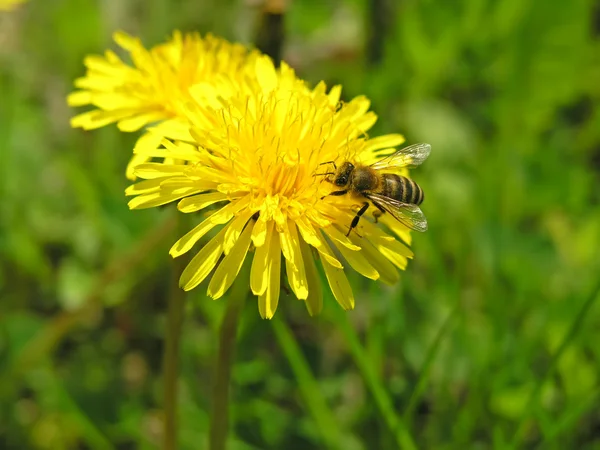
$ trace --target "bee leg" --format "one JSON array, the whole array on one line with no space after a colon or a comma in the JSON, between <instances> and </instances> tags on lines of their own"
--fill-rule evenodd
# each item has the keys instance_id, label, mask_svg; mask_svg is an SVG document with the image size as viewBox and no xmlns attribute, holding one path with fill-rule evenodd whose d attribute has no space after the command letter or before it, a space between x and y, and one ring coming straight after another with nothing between
<instances>
[{"instance_id":1,"label":"bee leg","mask_svg":"<svg viewBox=\"0 0 600 450\"><path fill-rule=\"evenodd\" d=\"M325 161L327 162L320 163L319 166L323 165L332 164L335 170L337 170L337 167L335 161Z\"/></svg>"},{"instance_id":2,"label":"bee leg","mask_svg":"<svg viewBox=\"0 0 600 450\"><path fill-rule=\"evenodd\" d=\"M374 222L377 223L379 218L382 214L381 211L377 210L373 211Z\"/></svg>"},{"instance_id":3,"label":"bee leg","mask_svg":"<svg viewBox=\"0 0 600 450\"><path fill-rule=\"evenodd\" d=\"M381 215L385 213L385 211L377 202L373 202L374 206L378 209L373 212L373 216L375 220L375 223L378 223L378 219Z\"/></svg>"},{"instance_id":4,"label":"bee leg","mask_svg":"<svg viewBox=\"0 0 600 450\"><path fill-rule=\"evenodd\" d=\"M348 233L347 232L346 237L348 237L353 229L357 226L360 219L362 215L366 212L370 205L368 202L364 202L363 206L361 208L353 219L350 226Z\"/></svg>"},{"instance_id":5,"label":"bee leg","mask_svg":"<svg viewBox=\"0 0 600 450\"><path fill-rule=\"evenodd\" d=\"M313 177L320 176L336 175L335 174L335 172L327 172L323 173L317 173L313 174Z\"/></svg>"},{"instance_id":6,"label":"bee leg","mask_svg":"<svg viewBox=\"0 0 600 450\"><path fill-rule=\"evenodd\" d=\"M327 195L330 196L340 196L345 194L349 191L347 190L342 190L340 191L336 191L329 194ZM326 197L328 196L323 196L322 198L321 196L321 200Z\"/></svg>"}]
</instances>

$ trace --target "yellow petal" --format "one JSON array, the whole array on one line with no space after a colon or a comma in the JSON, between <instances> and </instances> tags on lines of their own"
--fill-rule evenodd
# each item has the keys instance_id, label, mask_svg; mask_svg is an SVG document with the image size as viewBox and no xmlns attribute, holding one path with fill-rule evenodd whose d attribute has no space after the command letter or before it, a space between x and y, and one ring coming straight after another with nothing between
<instances>
[{"instance_id":1,"label":"yellow petal","mask_svg":"<svg viewBox=\"0 0 600 450\"><path fill-rule=\"evenodd\" d=\"M224 252L226 256L232 247L233 247L239 238L244 228L254 213L250 210L244 210L234 219L228 227L224 240Z\"/></svg>"},{"instance_id":2,"label":"yellow petal","mask_svg":"<svg viewBox=\"0 0 600 450\"><path fill-rule=\"evenodd\" d=\"M340 305L346 310L353 309L355 304L352 289L343 270L330 265L326 260L322 259L322 264L330 287L334 296Z\"/></svg>"},{"instance_id":3,"label":"yellow petal","mask_svg":"<svg viewBox=\"0 0 600 450\"><path fill-rule=\"evenodd\" d=\"M166 120L148 129L148 131L165 137L177 141L194 142L189 130L190 125L183 118L174 118L172 119Z\"/></svg>"},{"instance_id":4,"label":"yellow petal","mask_svg":"<svg viewBox=\"0 0 600 450\"><path fill-rule=\"evenodd\" d=\"M406 270L405 269L408 263L408 261L406 257L385 246L377 246L378 250L390 261L395 265L402 270Z\"/></svg>"},{"instance_id":5,"label":"yellow petal","mask_svg":"<svg viewBox=\"0 0 600 450\"><path fill-rule=\"evenodd\" d=\"M288 279L291 287L298 299L306 299L308 295L308 286L300 245L300 241L295 224L290 219L287 232L280 234L281 246L283 253L286 259L286 271L288 275ZM288 247L287 254L283 251L284 247Z\"/></svg>"},{"instance_id":6,"label":"yellow petal","mask_svg":"<svg viewBox=\"0 0 600 450\"><path fill-rule=\"evenodd\" d=\"M296 241L298 238L297 230L294 223L288 219L283 223L279 234L280 238L281 249L284 256L294 267L296 267L295 252L297 248L292 241L292 233L294 234Z\"/></svg>"},{"instance_id":7,"label":"yellow petal","mask_svg":"<svg viewBox=\"0 0 600 450\"><path fill-rule=\"evenodd\" d=\"M217 225L211 221L209 217L186 234L175 243L171 248L169 252L173 258L180 256L190 250L196 242L200 239L209 231Z\"/></svg>"},{"instance_id":8,"label":"yellow petal","mask_svg":"<svg viewBox=\"0 0 600 450\"><path fill-rule=\"evenodd\" d=\"M349 103L357 107L354 113L353 118L362 116L367 112L369 108L371 103L369 99L363 95L361 95L354 98Z\"/></svg>"},{"instance_id":9,"label":"yellow petal","mask_svg":"<svg viewBox=\"0 0 600 450\"><path fill-rule=\"evenodd\" d=\"M67 102L69 106L81 106L86 105L91 103L91 93L87 91L77 91L68 95Z\"/></svg>"},{"instance_id":10,"label":"yellow petal","mask_svg":"<svg viewBox=\"0 0 600 450\"><path fill-rule=\"evenodd\" d=\"M178 204L178 208L180 212L187 213L196 212L200 210L205 208L210 205L222 201L227 200L227 196L219 192L212 192L208 193L204 193L188 197L181 200Z\"/></svg>"},{"instance_id":11,"label":"yellow petal","mask_svg":"<svg viewBox=\"0 0 600 450\"><path fill-rule=\"evenodd\" d=\"M102 127L115 122L130 114L128 111L124 112L103 111L94 110L76 116L71 119L70 123L73 128L82 128L86 130L90 130Z\"/></svg>"},{"instance_id":12,"label":"yellow petal","mask_svg":"<svg viewBox=\"0 0 600 450\"><path fill-rule=\"evenodd\" d=\"M90 55L84 58L84 64L88 69L88 73L92 72L96 75L104 75L114 77L114 80L119 80L123 77L124 70L131 69L120 64L115 64L104 57L99 55Z\"/></svg>"},{"instance_id":13,"label":"yellow petal","mask_svg":"<svg viewBox=\"0 0 600 450\"><path fill-rule=\"evenodd\" d=\"M415 255L408 246L386 233L373 223L365 221L364 226L365 234L377 249L384 247L406 258L411 258Z\"/></svg>"},{"instance_id":14,"label":"yellow petal","mask_svg":"<svg viewBox=\"0 0 600 450\"><path fill-rule=\"evenodd\" d=\"M274 237L269 245L269 251L267 259L266 275L267 281L267 287L265 292L259 296L258 302L259 306L259 312L262 318L271 319L273 316L277 308L280 293L281 275L281 254L280 241L275 235Z\"/></svg>"},{"instance_id":15,"label":"yellow petal","mask_svg":"<svg viewBox=\"0 0 600 450\"><path fill-rule=\"evenodd\" d=\"M376 123L377 119L377 115L371 111L361 117L354 120L354 125L358 130L357 135L361 134L369 130Z\"/></svg>"},{"instance_id":16,"label":"yellow petal","mask_svg":"<svg viewBox=\"0 0 600 450\"><path fill-rule=\"evenodd\" d=\"M129 196L136 195L145 194L158 191L160 188L161 184L166 178L153 178L155 179L145 180L141 181L127 187L125 191L125 195Z\"/></svg>"},{"instance_id":17,"label":"yellow petal","mask_svg":"<svg viewBox=\"0 0 600 450\"><path fill-rule=\"evenodd\" d=\"M314 256L309 245L302 240L300 244L305 270L308 289L308 295L305 301L308 312L312 316L319 314L322 310L323 296L320 277L314 260Z\"/></svg>"},{"instance_id":18,"label":"yellow petal","mask_svg":"<svg viewBox=\"0 0 600 450\"><path fill-rule=\"evenodd\" d=\"M137 167L134 172L136 176L146 179L156 178L168 176L180 175L184 175L187 168L187 165L168 165L160 163L149 163L145 164L142 164Z\"/></svg>"},{"instance_id":19,"label":"yellow petal","mask_svg":"<svg viewBox=\"0 0 600 450\"><path fill-rule=\"evenodd\" d=\"M209 106L213 108L217 108L221 107L219 99L219 92L213 84L206 82L201 82L189 88L189 92L192 98L199 104Z\"/></svg>"},{"instance_id":20,"label":"yellow petal","mask_svg":"<svg viewBox=\"0 0 600 450\"><path fill-rule=\"evenodd\" d=\"M308 286L304 267L298 270L291 264L289 260L285 259L286 271L287 276L289 284L298 300L306 300L308 293Z\"/></svg>"},{"instance_id":21,"label":"yellow petal","mask_svg":"<svg viewBox=\"0 0 600 450\"><path fill-rule=\"evenodd\" d=\"M251 289L255 295L261 295L266 291L268 282L266 270L268 265L269 249L274 239L278 241L278 237L273 237L274 222L270 220L267 224L267 228L265 241L263 245L256 248L251 268L250 281Z\"/></svg>"},{"instance_id":22,"label":"yellow petal","mask_svg":"<svg viewBox=\"0 0 600 450\"><path fill-rule=\"evenodd\" d=\"M251 236L253 225L253 221L247 224L240 237L227 255L223 259L217 268L208 286L208 295L215 299L220 298L229 288L239 273L245 259L251 240ZM228 230L225 235L225 241L227 238L227 234ZM231 228L232 224L227 228Z\"/></svg>"},{"instance_id":23,"label":"yellow petal","mask_svg":"<svg viewBox=\"0 0 600 450\"><path fill-rule=\"evenodd\" d=\"M321 257L325 260L331 265L339 269L343 269L343 266L337 258L333 254L327 242L323 237L319 231L316 235L319 240L320 244L317 248Z\"/></svg>"},{"instance_id":24,"label":"yellow petal","mask_svg":"<svg viewBox=\"0 0 600 450\"><path fill-rule=\"evenodd\" d=\"M389 134L369 139L366 144L363 151L367 153L377 150L385 148L389 148L398 146L405 142L404 136L400 134Z\"/></svg>"},{"instance_id":25,"label":"yellow petal","mask_svg":"<svg viewBox=\"0 0 600 450\"><path fill-rule=\"evenodd\" d=\"M145 154L146 152L150 152L154 150L160 146L163 136L160 134L152 132L146 132L137 140L134 146L133 150L134 154Z\"/></svg>"},{"instance_id":26,"label":"yellow petal","mask_svg":"<svg viewBox=\"0 0 600 450\"><path fill-rule=\"evenodd\" d=\"M400 278L399 273L392 263L375 248L369 241L364 238L360 238L354 234L350 236L353 241L360 241L362 257L379 273L379 280L389 285L392 285L398 282Z\"/></svg>"},{"instance_id":27,"label":"yellow petal","mask_svg":"<svg viewBox=\"0 0 600 450\"><path fill-rule=\"evenodd\" d=\"M234 216L237 212L248 206L251 200L249 195L240 198L232 201L232 202L222 208L216 213L211 216L210 220L214 223L225 223L230 221Z\"/></svg>"},{"instance_id":28,"label":"yellow petal","mask_svg":"<svg viewBox=\"0 0 600 450\"><path fill-rule=\"evenodd\" d=\"M342 87L341 85L336 85L331 88L331 89L328 94L328 98L331 106L335 106L339 103Z\"/></svg>"},{"instance_id":29,"label":"yellow petal","mask_svg":"<svg viewBox=\"0 0 600 450\"><path fill-rule=\"evenodd\" d=\"M126 50L134 50L141 45L139 39L132 36L123 31L119 30L113 33L113 40L122 48Z\"/></svg>"},{"instance_id":30,"label":"yellow petal","mask_svg":"<svg viewBox=\"0 0 600 450\"><path fill-rule=\"evenodd\" d=\"M158 121L165 118L165 113L161 112L153 112L151 113L141 114L134 116L130 118L124 119L118 122L118 127L120 131L127 132L132 132L137 131L146 125L150 123Z\"/></svg>"},{"instance_id":31,"label":"yellow petal","mask_svg":"<svg viewBox=\"0 0 600 450\"><path fill-rule=\"evenodd\" d=\"M325 233L337 244L338 243L348 249L356 252L360 250L360 247L351 242L349 238L336 227L335 226L332 226L324 228Z\"/></svg>"},{"instance_id":32,"label":"yellow petal","mask_svg":"<svg viewBox=\"0 0 600 450\"><path fill-rule=\"evenodd\" d=\"M134 154L140 154L149 158L159 158L187 161L194 163L200 162L201 156L199 151L195 149L191 152L182 146L186 144L173 145L170 141L166 141L163 143L171 148L158 148L157 146L141 148L136 144L134 150ZM193 170L195 176L197 170L194 166L190 166L190 170ZM207 167L202 169L208 171Z\"/></svg>"},{"instance_id":33,"label":"yellow petal","mask_svg":"<svg viewBox=\"0 0 600 450\"><path fill-rule=\"evenodd\" d=\"M255 247L260 247L264 245L267 235L267 221L263 220L259 216L259 218L253 229L252 236L252 240Z\"/></svg>"},{"instance_id":34,"label":"yellow petal","mask_svg":"<svg viewBox=\"0 0 600 450\"><path fill-rule=\"evenodd\" d=\"M131 180L135 180L137 178L134 173L136 167L149 161L149 158L145 155L138 155L134 154L130 160L127 166L126 171L126 177ZM125 195L135 195L133 194L127 194L127 190Z\"/></svg>"},{"instance_id":35,"label":"yellow petal","mask_svg":"<svg viewBox=\"0 0 600 450\"><path fill-rule=\"evenodd\" d=\"M337 248L345 259L347 260L351 267L355 270L360 274L368 278L375 280L379 279L379 273L360 252L350 250L345 246L340 244L336 241L333 241ZM328 232L334 227L329 227L324 231Z\"/></svg>"},{"instance_id":36,"label":"yellow petal","mask_svg":"<svg viewBox=\"0 0 600 450\"><path fill-rule=\"evenodd\" d=\"M321 245L321 241L317 235L317 233L311 223L304 217L300 217L296 222L297 226L304 240L309 244L317 248Z\"/></svg>"},{"instance_id":37,"label":"yellow petal","mask_svg":"<svg viewBox=\"0 0 600 450\"><path fill-rule=\"evenodd\" d=\"M375 235L369 235L369 238L378 249L386 248L395 253L405 258L413 258L414 254L411 249L396 239L388 240L383 237Z\"/></svg>"},{"instance_id":38,"label":"yellow petal","mask_svg":"<svg viewBox=\"0 0 600 450\"><path fill-rule=\"evenodd\" d=\"M147 194L139 195L128 202L129 209L144 209L163 205L182 198L186 196L196 194L203 191L193 187L183 190L183 189L176 193L168 194L169 193L158 192Z\"/></svg>"},{"instance_id":39,"label":"yellow petal","mask_svg":"<svg viewBox=\"0 0 600 450\"><path fill-rule=\"evenodd\" d=\"M184 290L188 291L199 285L209 274L213 269L217 263L222 253L224 235L226 230L224 228L198 252L184 270L180 278L180 285Z\"/></svg>"},{"instance_id":40,"label":"yellow petal","mask_svg":"<svg viewBox=\"0 0 600 450\"><path fill-rule=\"evenodd\" d=\"M267 92L271 91L277 87L277 74L275 68L271 59L267 56L264 56L257 59L256 64L256 75L259 83L263 91Z\"/></svg>"},{"instance_id":41,"label":"yellow petal","mask_svg":"<svg viewBox=\"0 0 600 450\"><path fill-rule=\"evenodd\" d=\"M113 92L95 92L92 96L92 103L100 109L123 115L122 119L138 114L141 109L147 104L134 96L126 96L122 94Z\"/></svg>"},{"instance_id":42,"label":"yellow petal","mask_svg":"<svg viewBox=\"0 0 600 450\"><path fill-rule=\"evenodd\" d=\"M389 228L403 241L407 244L410 245L412 241L412 236L410 230L405 226L395 219L388 215L384 213L379 220L383 223Z\"/></svg>"}]
</instances>

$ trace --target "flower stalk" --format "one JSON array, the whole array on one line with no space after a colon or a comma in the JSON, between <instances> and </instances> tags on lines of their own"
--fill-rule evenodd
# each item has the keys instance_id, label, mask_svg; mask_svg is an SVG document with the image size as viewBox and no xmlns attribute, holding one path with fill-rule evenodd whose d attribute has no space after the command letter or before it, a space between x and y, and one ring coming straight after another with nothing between
<instances>
[{"instance_id":1,"label":"flower stalk","mask_svg":"<svg viewBox=\"0 0 600 450\"><path fill-rule=\"evenodd\" d=\"M167 308L167 321L163 357L163 378L165 422L163 448L167 450L174 450L178 448L178 386L179 364L180 342L185 309L185 292L179 286L179 278L183 270L189 261L188 257L180 257L173 261ZM178 231L185 227L185 216L178 214Z\"/></svg>"},{"instance_id":2,"label":"flower stalk","mask_svg":"<svg viewBox=\"0 0 600 450\"><path fill-rule=\"evenodd\" d=\"M249 264L245 263L241 270L241 274L233 285L230 297L227 302L227 306L219 332L218 351L214 379L211 420L209 435L209 450L225 450L229 423L229 396L231 375L234 358L237 332L240 316L249 293Z\"/></svg>"}]
</instances>

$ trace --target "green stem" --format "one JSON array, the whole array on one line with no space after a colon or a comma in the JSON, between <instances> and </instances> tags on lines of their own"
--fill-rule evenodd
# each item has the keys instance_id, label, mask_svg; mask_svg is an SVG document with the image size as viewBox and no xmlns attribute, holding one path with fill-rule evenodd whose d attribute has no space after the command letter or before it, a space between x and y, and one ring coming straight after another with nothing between
<instances>
[{"instance_id":1,"label":"green stem","mask_svg":"<svg viewBox=\"0 0 600 450\"><path fill-rule=\"evenodd\" d=\"M189 259L186 255L173 260L170 287L167 309L167 322L163 358L165 431L163 446L164 450L176 450L178 446L178 399L177 384L179 372L179 358L180 342L185 309L185 292L179 286L179 278ZM185 221L183 217L178 217L178 235L185 231ZM177 214L181 215L177 210Z\"/></svg>"},{"instance_id":2,"label":"green stem","mask_svg":"<svg viewBox=\"0 0 600 450\"><path fill-rule=\"evenodd\" d=\"M285 31L284 20L287 0L266 0L263 4L263 9L259 24L255 41L258 49L272 58L277 66L281 63L283 45L285 38Z\"/></svg>"},{"instance_id":3,"label":"green stem","mask_svg":"<svg viewBox=\"0 0 600 450\"><path fill-rule=\"evenodd\" d=\"M296 378L300 392L310 413L313 417L316 425L320 432L326 448L342 448L343 436L333 413L328 406L325 400L321 394L321 390L311 371L310 367L290 329L282 318L275 318L272 323L276 338L284 353Z\"/></svg>"},{"instance_id":4,"label":"green stem","mask_svg":"<svg viewBox=\"0 0 600 450\"><path fill-rule=\"evenodd\" d=\"M230 380L235 351L235 346L239 319L249 292L249 283L248 279L249 269L247 260L232 287L231 295L227 298L227 306L219 332L219 345L215 373L214 385L213 389L211 422L209 434L209 450L224 450L226 447L229 419L228 413Z\"/></svg>"}]
</instances>

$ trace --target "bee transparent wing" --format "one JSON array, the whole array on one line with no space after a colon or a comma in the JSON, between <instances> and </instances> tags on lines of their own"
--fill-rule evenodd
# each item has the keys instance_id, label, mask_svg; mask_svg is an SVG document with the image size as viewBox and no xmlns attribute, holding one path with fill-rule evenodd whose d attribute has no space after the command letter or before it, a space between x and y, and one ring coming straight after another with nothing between
<instances>
[{"instance_id":1,"label":"bee transparent wing","mask_svg":"<svg viewBox=\"0 0 600 450\"><path fill-rule=\"evenodd\" d=\"M366 196L376 205L379 206L397 220L412 230L423 232L427 230L427 221L419 206L412 204L404 203L388 197L379 194L371 193Z\"/></svg>"},{"instance_id":2,"label":"bee transparent wing","mask_svg":"<svg viewBox=\"0 0 600 450\"><path fill-rule=\"evenodd\" d=\"M431 151L431 147L429 144L419 143L400 149L377 162L373 163L370 167L377 170L392 168L401 168L405 167L412 168L418 166L426 160Z\"/></svg>"}]
</instances>

